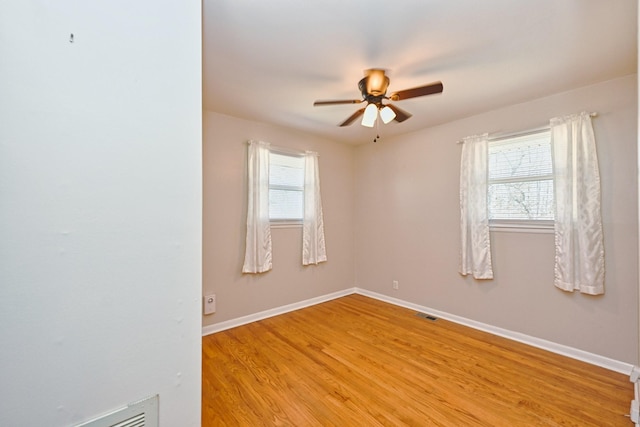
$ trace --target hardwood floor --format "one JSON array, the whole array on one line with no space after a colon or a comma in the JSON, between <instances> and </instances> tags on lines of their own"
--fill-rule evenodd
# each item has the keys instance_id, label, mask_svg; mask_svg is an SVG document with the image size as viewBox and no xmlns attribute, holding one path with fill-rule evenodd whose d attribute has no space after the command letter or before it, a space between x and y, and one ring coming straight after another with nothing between
<instances>
[{"instance_id":1,"label":"hardwood floor","mask_svg":"<svg viewBox=\"0 0 640 427\"><path fill-rule=\"evenodd\" d=\"M434 322L420 317L413 311L359 295L351 295L336 300L203 337L202 426L507 426L632 426L628 415L634 389L627 376L439 319Z\"/></svg>"}]
</instances>

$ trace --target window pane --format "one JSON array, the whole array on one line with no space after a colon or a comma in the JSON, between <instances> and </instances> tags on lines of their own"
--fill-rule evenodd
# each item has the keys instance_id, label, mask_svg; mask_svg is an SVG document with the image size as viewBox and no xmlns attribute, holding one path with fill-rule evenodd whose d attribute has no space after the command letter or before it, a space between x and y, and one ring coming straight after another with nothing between
<instances>
[{"instance_id":1,"label":"window pane","mask_svg":"<svg viewBox=\"0 0 640 427\"><path fill-rule=\"evenodd\" d=\"M521 220L525 221L536 220L554 220L553 174L551 153L550 130L489 142L489 166L488 207L490 220Z\"/></svg>"},{"instance_id":2,"label":"window pane","mask_svg":"<svg viewBox=\"0 0 640 427\"><path fill-rule=\"evenodd\" d=\"M304 185L304 159L300 157L282 155L274 153L270 153L270 185L275 186L288 186L302 188Z\"/></svg>"},{"instance_id":3,"label":"window pane","mask_svg":"<svg viewBox=\"0 0 640 427\"><path fill-rule=\"evenodd\" d=\"M269 213L270 219L280 220L285 219L302 219L304 210L303 199L303 191L299 190L292 190L270 189L269 192Z\"/></svg>"},{"instance_id":4,"label":"window pane","mask_svg":"<svg viewBox=\"0 0 640 427\"><path fill-rule=\"evenodd\" d=\"M270 157L269 190L269 215L271 220L303 220L304 198L304 157L283 154L271 152Z\"/></svg>"},{"instance_id":5,"label":"window pane","mask_svg":"<svg viewBox=\"0 0 640 427\"><path fill-rule=\"evenodd\" d=\"M553 209L553 181L549 179L544 180L520 182L498 183L490 184L488 189L489 197L489 219L495 219L545 220L553 220L554 216Z\"/></svg>"},{"instance_id":6,"label":"window pane","mask_svg":"<svg viewBox=\"0 0 640 427\"><path fill-rule=\"evenodd\" d=\"M493 180L550 175L552 171L550 140L550 134L548 131L509 139L490 144L489 149L489 181Z\"/></svg>"}]
</instances>

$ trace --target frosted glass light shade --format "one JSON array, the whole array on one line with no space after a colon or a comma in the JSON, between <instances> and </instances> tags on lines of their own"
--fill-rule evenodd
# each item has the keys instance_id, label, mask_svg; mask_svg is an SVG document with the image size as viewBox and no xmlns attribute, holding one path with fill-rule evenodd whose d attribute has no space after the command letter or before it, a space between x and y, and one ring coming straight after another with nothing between
<instances>
[{"instance_id":1,"label":"frosted glass light shade","mask_svg":"<svg viewBox=\"0 0 640 427\"><path fill-rule=\"evenodd\" d=\"M376 105L371 103L369 103L364 112L363 118L361 124L364 126L369 127L373 127L375 123L377 117L378 109Z\"/></svg>"},{"instance_id":2,"label":"frosted glass light shade","mask_svg":"<svg viewBox=\"0 0 640 427\"><path fill-rule=\"evenodd\" d=\"M388 106L384 106L380 111L380 116L382 120L385 124L387 124L393 120L396 116L395 112Z\"/></svg>"}]
</instances>

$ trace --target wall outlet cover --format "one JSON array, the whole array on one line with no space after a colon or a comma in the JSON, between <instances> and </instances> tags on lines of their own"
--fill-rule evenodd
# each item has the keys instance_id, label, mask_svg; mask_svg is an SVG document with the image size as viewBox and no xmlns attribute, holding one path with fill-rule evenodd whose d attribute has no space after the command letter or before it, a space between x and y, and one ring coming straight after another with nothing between
<instances>
[{"instance_id":1,"label":"wall outlet cover","mask_svg":"<svg viewBox=\"0 0 640 427\"><path fill-rule=\"evenodd\" d=\"M208 294L210 295L205 295L203 298L203 311L204 315L209 315L215 313L216 309L216 295L214 294Z\"/></svg>"}]
</instances>

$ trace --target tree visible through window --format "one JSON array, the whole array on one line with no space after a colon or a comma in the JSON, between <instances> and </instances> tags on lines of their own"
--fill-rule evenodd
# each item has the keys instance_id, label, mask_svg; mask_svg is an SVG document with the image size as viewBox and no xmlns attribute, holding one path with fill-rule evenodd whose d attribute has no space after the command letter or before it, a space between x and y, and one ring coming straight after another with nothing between
<instances>
[{"instance_id":1,"label":"tree visible through window","mask_svg":"<svg viewBox=\"0 0 640 427\"><path fill-rule=\"evenodd\" d=\"M519 222L540 223L549 224L554 218L554 207L553 178L550 136L550 130L544 130L539 132L497 140L489 141L488 170L488 202L489 218L492 224L503 222L510 223Z\"/></svg>"}]
</instances>

